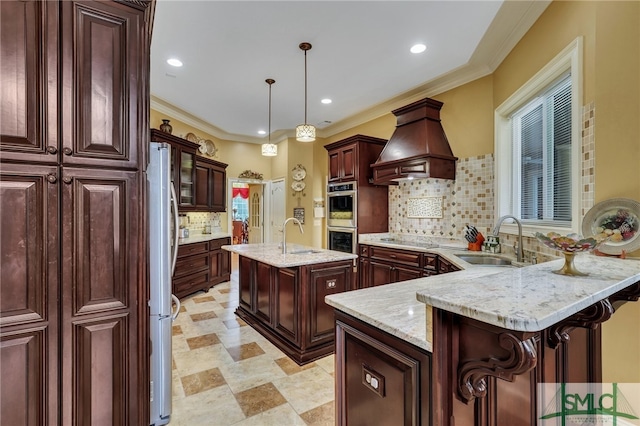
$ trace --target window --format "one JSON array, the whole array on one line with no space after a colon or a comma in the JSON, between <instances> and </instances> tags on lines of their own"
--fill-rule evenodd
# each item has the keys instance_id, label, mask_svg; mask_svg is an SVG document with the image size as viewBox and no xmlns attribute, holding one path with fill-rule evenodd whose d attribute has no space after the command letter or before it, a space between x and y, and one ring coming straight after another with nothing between
<instances>
[{"instance_id":1,"label":"window","mask_svg":"<svg viewBox=\"0 0 640 426\"><path fill-rule=\"evenodd\" d=\"M514 174L513 199L518 202L514 209L520 211L520 218L524 221L539 221L563 227L570 226L571 218L571 85L570 76L566 76L558 83L537 97L529 104L512 115L513 145L513 168L520 173Z\"/></svg>"},{"instance_id":2,"label":"window","mask_svg":"<svg viewBox=\"0 0 640 426\"><path fill-rule=\"evenodd\" d=\"M509 213L520 218L528 234L554 230L562 233L579 232L579 208L581 204L580 177L581 172L580 161L581 136L580 132L581 84L581 39L577 39L542 70L501 105L496 111L496 145L495 149L496 187L496 218ZM505 226L506 232L514 232L516 227Z\"/></svg>"}]
</instances>

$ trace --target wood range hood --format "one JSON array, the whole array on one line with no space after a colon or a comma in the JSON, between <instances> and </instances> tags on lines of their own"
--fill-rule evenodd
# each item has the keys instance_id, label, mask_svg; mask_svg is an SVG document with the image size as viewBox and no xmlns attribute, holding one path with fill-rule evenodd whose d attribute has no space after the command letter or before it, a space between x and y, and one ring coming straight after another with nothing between
<instances>
[{"instance_id":1,"label":"wood range hood","mask_svg":"<svg viewBox=\"0 0 640 426\"><path fill-rule=\"evenodd\" d=\"M398 184L401 180L416 178L425 178L430 177L455 180L456 164L457 159L452 152L440 120L440 110L443 103L430 98L426 98L392 111L397 119L396 129L382 151L375 163L371 165L373 172L373 183L380 185Z\"/></svg>"}]
</instances>

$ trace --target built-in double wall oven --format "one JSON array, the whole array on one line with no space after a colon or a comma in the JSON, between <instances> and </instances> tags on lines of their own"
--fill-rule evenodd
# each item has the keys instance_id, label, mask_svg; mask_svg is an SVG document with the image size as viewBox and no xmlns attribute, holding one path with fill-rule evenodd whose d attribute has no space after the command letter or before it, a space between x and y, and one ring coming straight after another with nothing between
<instances>
[{"instance_id":1,"label":"built-in double wall oven","mask_svg":"<svg viewBox=\"0 0 640 426\"><path fill-rule=\"evenodd\" d=\"M355 182L337 183L329 183L327 189L327 239L328 249L352 253L356 253L357 239L357 183Z\"/></svg>"}]
</instances>

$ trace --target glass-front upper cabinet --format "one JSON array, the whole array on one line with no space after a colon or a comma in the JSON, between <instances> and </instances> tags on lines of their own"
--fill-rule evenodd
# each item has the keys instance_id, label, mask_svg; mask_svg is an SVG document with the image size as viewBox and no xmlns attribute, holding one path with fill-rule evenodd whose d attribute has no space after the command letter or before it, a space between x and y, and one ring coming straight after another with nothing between
<instances>
[{"instance_id":1,"label":"glass-front upper cabinet","mask_svg":"<svg viewBox=\"0 0 640 426\"><path fill-rule=\"evenodd\" d=\"M180 152L180 179L179 206L195 206L195 193L194 188L195 176L194 178L195 170L194 168L195 164L195 154L183 151Z\"/></svg>"},{"instance_id":2,"label":"glass-front upper cabinet","mask_svg":"<svg viewBox=\"0 0 640 426\"><path fill-rule=\"evenodd\" d=\"M196 151L200 145L155 129L151 129L151 140L157 142L165 142L171 144L171 177L178 200L178 207L180 211L186 211L195 210L195 193L196 189L195 174L195 170Z\"/></svg>"}]
</instances>

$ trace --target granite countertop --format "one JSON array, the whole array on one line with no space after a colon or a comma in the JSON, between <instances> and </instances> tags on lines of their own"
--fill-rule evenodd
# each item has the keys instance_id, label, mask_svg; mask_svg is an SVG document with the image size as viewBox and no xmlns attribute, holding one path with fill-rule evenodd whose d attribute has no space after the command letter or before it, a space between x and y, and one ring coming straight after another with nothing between
<instances>
[{"instance_id":1,"label":"granite countertop","mask_svg":"<svg viewBox=\"0 0 640 426\"><path fill-rule=\"evenodd\" d=\"M341 311L390 334L428 351L432 350L430 338L427 331L427 325L425 304L416 299L416 293L424 289L427 282L437 276L424 278L390 284L327 296L325 300L328 304ZM478 267L450 273L443 275L458 282L463 282L503 272L505 268L489 266L490 267Z\"/></svg>"},{"instance_id":2,"label":"granite countertop","mask_svg":"<svg viewBox=\"0 0 640 426\"><path fill-rule=\"evenodd\" d=\"M201 234L203 233L191 234L189 238L180 238L178 241L178 245L183 245L202 242L208 241L216 239L227 238L231 237L231 234L223 231L214 231L210 234Z\"/></svg>"},{"instance_id":3,"label":"granite countertop","mask_svg":"<svg viewBox=\"0 0 640 426\"><path fill-rule=\"evenodd\" d=\"M460 271L328 296L324 299L328 304L339 310L426 350L431 350L431 344L427 328L426 307L432 306L504 328L523 331L539 331L640 280L640 261L599 257L588 254L578 254L575 262L577 269L591 274L586 277L570 277L554 274L550 271L561 269L564 260L560 260L518 268L495 266L480 266L469 264L455 255L466 253L466 243L447 240L395 239L391 242L387 234L360 235L360 243L439 254L464 270Z\"/></svg>"},{"instance_id":4,"label":"granite countertop","mask_svg":"<svg viewBox=\"0 0 640 426\"><path fill-rule=\"evenodd\" d=\"M357 255L338 251L322 249L296 244L287 244L287 253L283 254L279 243L264 243L262 244L249 244L227 245L221 247L223 249L279 268L291 267L305 265L356 259Z\"/></svg>"},{"instance_id":5,"label":"granite countertop","mask_svg":"<svg viewBox=\"0 0 640 426\"><path fill-rule=\"evenodd\" d=\"M540 331L635 283L640 281L640 261L601 257L586 253L575 256L575 265L578 270L590 274L585 277L559 275L552 272L561 268L565 260L560 260L519 268L506 268L500 273L492 276L490 280L480 279L462 282L448 280L449 275L433 276L417 294L417 299L428 305L501 327L519 331Z\"/></svg>"}]
</instances>

